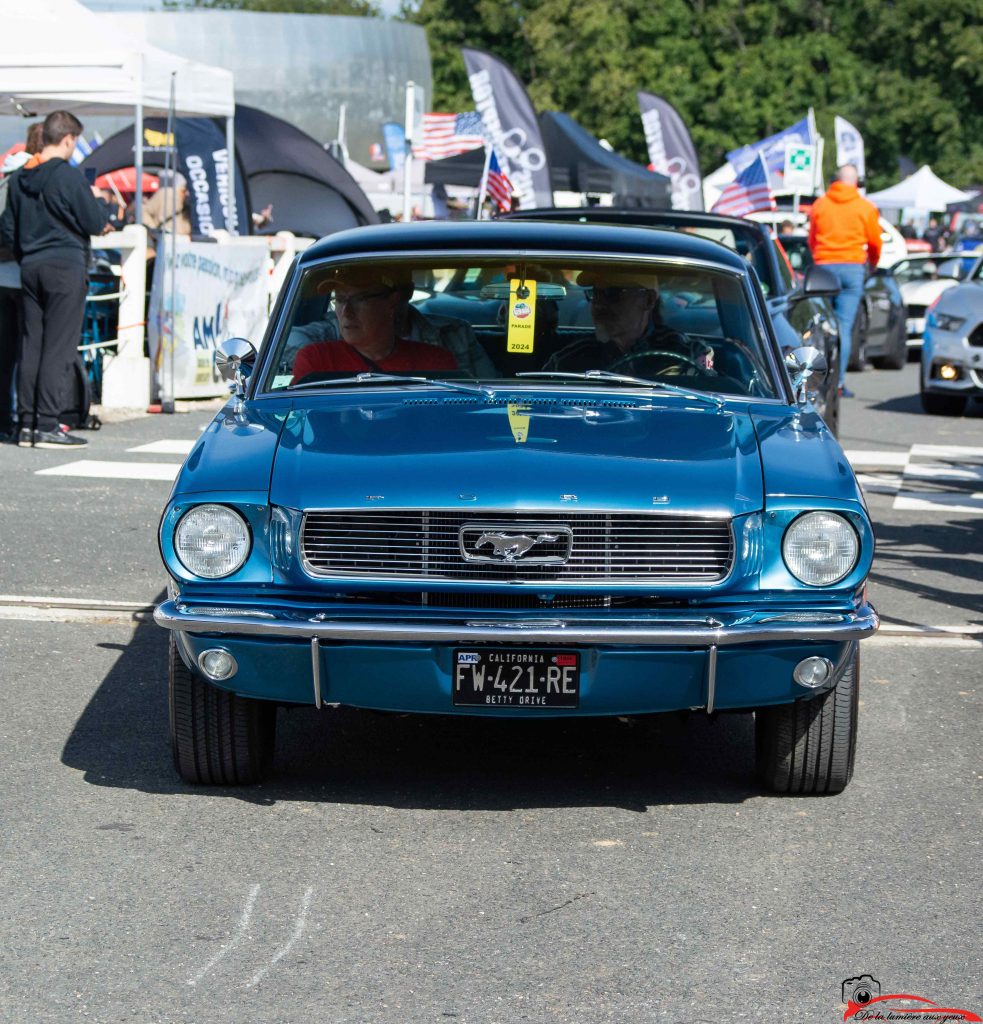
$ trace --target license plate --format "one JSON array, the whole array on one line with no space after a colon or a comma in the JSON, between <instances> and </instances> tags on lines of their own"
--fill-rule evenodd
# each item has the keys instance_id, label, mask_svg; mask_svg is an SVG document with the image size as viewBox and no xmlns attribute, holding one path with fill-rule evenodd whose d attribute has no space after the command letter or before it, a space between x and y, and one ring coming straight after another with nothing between
<instances>
[{"instance_id":1,"label":"license plate","mask_svg":"<svg viewBox=\"0 0 983 1024\"><path fill-rule=\"evenodd\" d=\"M455 650L453 656L453 705L460 706L550 708L577 708L579 701L580 679L580 654L575 651L540 650L521 648L472 648Z\"/></svg>"}]
</instances>

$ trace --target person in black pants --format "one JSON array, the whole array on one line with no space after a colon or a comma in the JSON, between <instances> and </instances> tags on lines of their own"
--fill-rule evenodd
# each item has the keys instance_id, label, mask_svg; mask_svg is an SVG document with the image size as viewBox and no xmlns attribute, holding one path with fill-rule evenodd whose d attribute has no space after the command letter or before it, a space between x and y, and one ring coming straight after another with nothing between
<instances>
[{"instance_id":1,"label":"person in black pants","mask_svg":"<svg viewBox=\"0 0 983 1024\"><path fill-rule=\"evenodd\" d=\"M43 121L43 148L37 159L24 166L11 183L7 206L0 218L0 241L12 248L21 266L23 302L23 334L17 385L19 430L17 440L20 447L64 448L85 446L85 440L60 429L59 416L72 375L84 316L90 236L102 233L107 224L107 211L80 171L68 163L82 129L80 121L67 111L55 111Z\"/></svg>"}]
</instances>

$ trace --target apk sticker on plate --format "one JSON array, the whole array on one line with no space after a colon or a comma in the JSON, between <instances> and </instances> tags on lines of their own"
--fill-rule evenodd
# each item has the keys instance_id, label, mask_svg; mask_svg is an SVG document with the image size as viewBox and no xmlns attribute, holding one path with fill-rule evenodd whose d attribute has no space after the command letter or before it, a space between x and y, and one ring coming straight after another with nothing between
<instances>
[{"instance_id":1,"label":"apk sticker on plate","mask_svg":"<svg viewBox=\"0 0 983 1024\"><path fill-rule=\"evenodd\" d=\"M521 648L482 648L456 649L453 654L453 705L460 706L550 708L578 708L580 685L580 652Z\"/></svg>"}]
</instances>

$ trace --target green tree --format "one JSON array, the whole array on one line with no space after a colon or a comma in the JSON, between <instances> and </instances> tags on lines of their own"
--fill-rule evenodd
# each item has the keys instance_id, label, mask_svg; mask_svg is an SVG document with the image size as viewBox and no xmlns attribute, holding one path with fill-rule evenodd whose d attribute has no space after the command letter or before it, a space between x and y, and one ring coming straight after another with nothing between
<instances>
[{"instance_id":1,"label":"green tree","mask_svg":"<svg viewBox=\"0 0 983 1024\"><path fill-rule=\"evenodd\" d=\"M827 141L826 171L834 166L832 115L844 115L863 132L867 146L869 183L876 189L897 180L897 156L930 163L941 175L961 184L983 180L983 6L980 0L834 0L559 0L477 0L424 0L402 15L426 28L433 58L435 109L462 110L472 105L459 47L466 45L489 50L509 63L524 82L537 109L561 109L636 161L647 159L635 95L639 88L664 95L678 108L691 129L705 173L722 163L728 150L766 136L802 118L811 105Z\"/></svg>"},{"instance_id":2,"label":"green tree","mask_svg":"<svg viewBox=\"0 0 983 1024\"><path fill-rule=\"evenodd\" d=\"M166 0L165 6L172 8L240 10L258 12L297 13L331 15L378 16L380 11L377 5L369 0Z\"/></svg>"}]
</instances>

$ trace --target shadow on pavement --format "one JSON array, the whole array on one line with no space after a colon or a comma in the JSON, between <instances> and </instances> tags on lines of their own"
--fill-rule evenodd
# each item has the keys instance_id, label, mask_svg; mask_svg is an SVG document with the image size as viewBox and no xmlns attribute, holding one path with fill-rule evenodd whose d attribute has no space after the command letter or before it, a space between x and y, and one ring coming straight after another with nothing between
<instances>
[{"instance_id":1,"label":"shadow on pavement","mask_svg":"<svg viewBox=\"0 0 983 1024\"><path fill-rule=\"evenodd\" d=\"M642 812L658 804L740 802L762 794L753 781L753 724L750 715L692 716L663 715L629 720L598 719L523 721L441 716L409 716L344 709L280 709L274 779L260 786L245 788L195 788L181 783L173 768L169 743L166 675L167 633L149 621L139 625L75 725L62 751L63 764L81 771L89 784L155 793L230 797L267 806L282 800L369 805L430 810L504 810L518 808L611 806Z\"/></svg>"},{"instance_id":2,"label":"shadow on pavement","mask_svg":"<svg viewBox=\"0 0 983 1024\"><path fill-rule=\"evenodd\" d=\"M919 522L903 525L896 523L878 523L876 527L877 551L871 580L928 600L942 607L954 605L980 617L977 624L983 620L983 517L976 516L940 523ZM953 591L946 581L964 579L977 586L969 592Z\"/></svg>"},{"instance_id":3,"label":"shadow on pavement","mask_svg":"<svg viewBox=\"0 0 983 1024\"><path fill-rule=\"evenodd\" d=\"M869 411L904 413L908 413L923 417L930 415L923 411L919 394L915 393L909 395L897 396L877 402L871 402L867 407ZM975 418L983 417L983 403L972 399L966 405L965 416Z\"/></svg>"}]
</instances>

